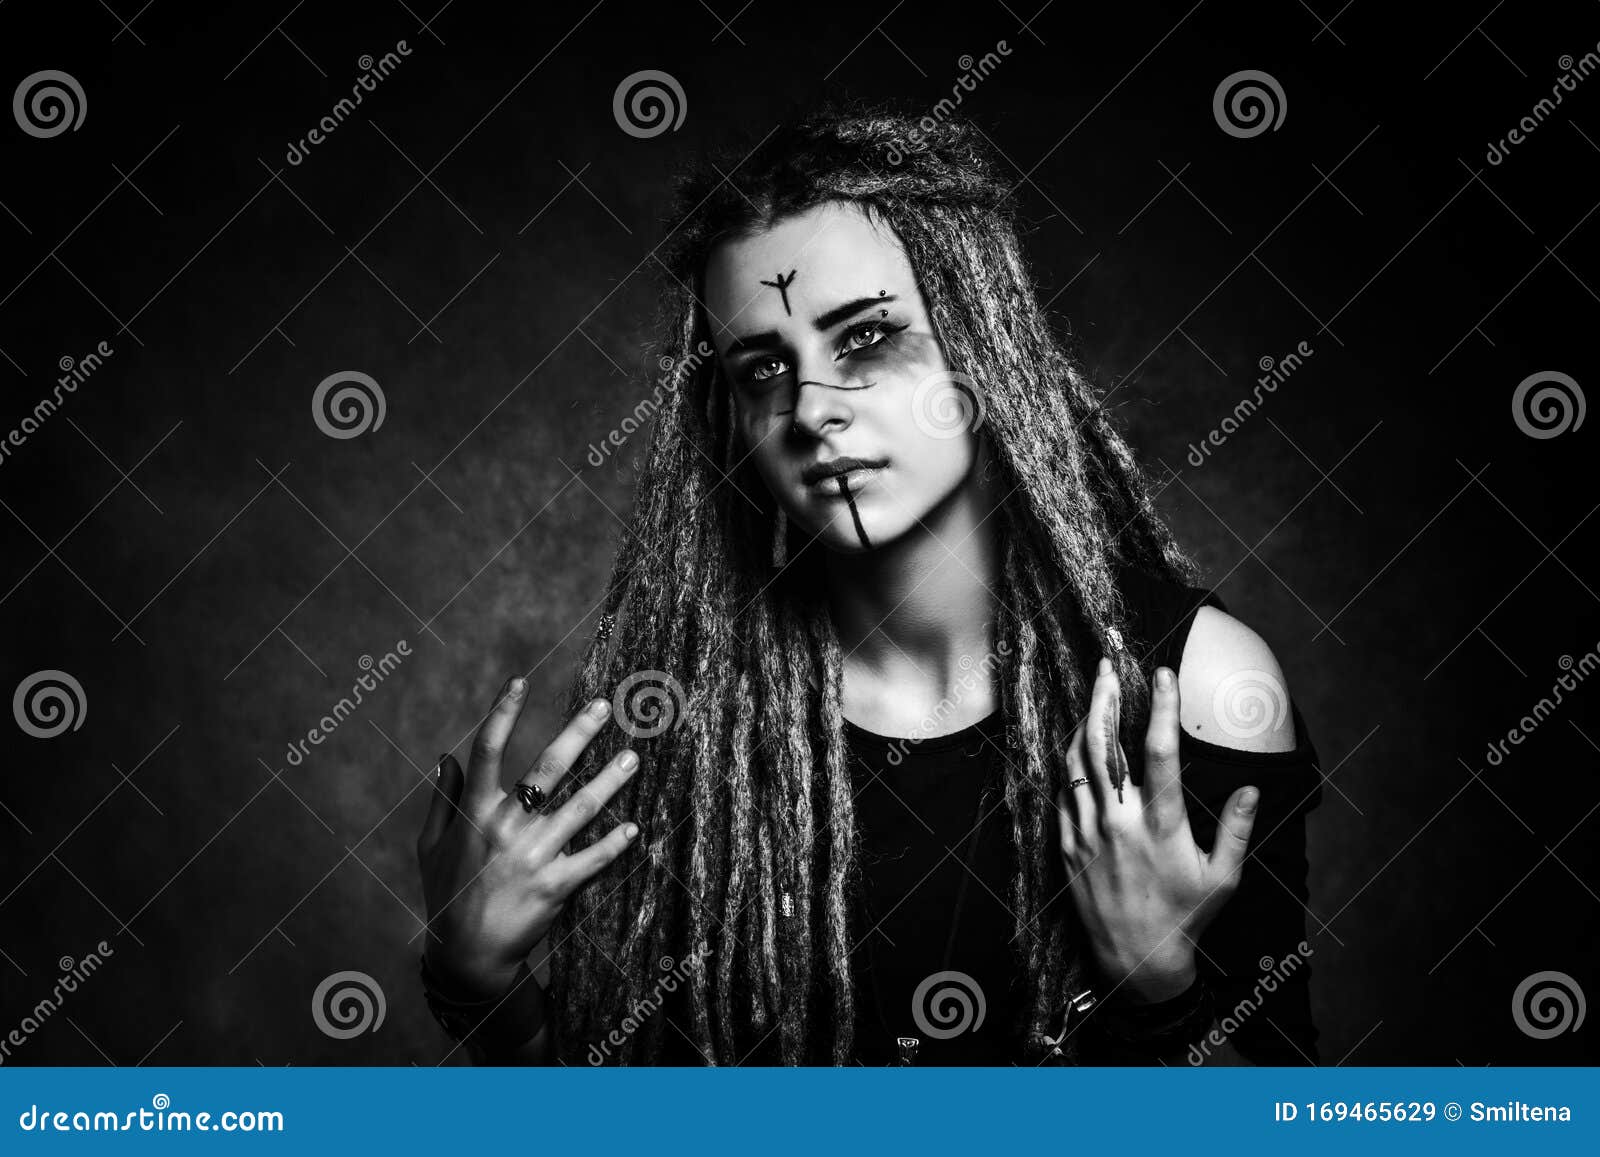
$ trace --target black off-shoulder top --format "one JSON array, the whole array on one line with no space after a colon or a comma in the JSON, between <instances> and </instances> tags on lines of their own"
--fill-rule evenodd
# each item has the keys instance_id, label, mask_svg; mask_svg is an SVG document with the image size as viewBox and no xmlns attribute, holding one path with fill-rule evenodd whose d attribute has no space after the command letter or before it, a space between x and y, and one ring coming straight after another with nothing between
<instances>
[{"instance_id":1,"label":"black off-shoulder top","mask_svg":"<svg viewBox=\"0 0 1600 1157\"><path fill-rule=\"evenodd\" d=\"M846 722L855 785L863 883L855 914L856 1059L866 1066L897 1063L897 1036L919 1037L915 1065L1028 1065L1018 1025L1027 988L1024 962L1016 955L1011 884L1015 857L1010 815L1002 796L1002 761L1010 758L1000 711L960 731L923 740L883 737ZM1254 783L1262 794L1239 887L1198 939L1197 967L1214 992L1219 1025L1234 1048L1257 1065L1319 1064L1318 1035L1309 1000L1314 948L1307 940L1308 871L1305 816L1321 803L1323 778L1306 722L1290 701L1297 743L1292 752L1242 752L1183 732L1180 743L1183 789L1191 828L1199 847L1211 848L1221 810L1237 788ZM1134 646L1148 664L1177 670L1194 616L1202 605L1227 610L1216 594L1127 572L1119 578ZM690 1039L685 985L666 1001L659 1064L705 1064ZM777 1064L775 1037L739 1063ZM1062 871L1049 885L1056 903L1071 903ZM826 1025L820 1027L813 1063L826 1063Z\"/></svg>"}]
</instances>

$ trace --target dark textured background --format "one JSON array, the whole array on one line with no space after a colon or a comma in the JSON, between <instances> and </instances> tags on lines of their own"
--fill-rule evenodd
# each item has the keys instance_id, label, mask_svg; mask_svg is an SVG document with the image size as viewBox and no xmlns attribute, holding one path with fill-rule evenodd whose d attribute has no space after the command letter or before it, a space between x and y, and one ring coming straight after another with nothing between
<instances>
[{"instance_id":1,"label":"dark textured background","mask_svg":"<svg viewBox=\"0 0 1600 1157\"><path fill-rule=\"evenodd\" d=\"M411 848L427 802L418 777L469 731L506 673L532 670L534 705L518 736L519 761L545 740L629 506L632 454L594 469L583 457L647 390L655 264L671 171L690 156L826 95L899 96L929 107L1002 38L1012 53L963 103L1012 164L1043 289L1164 484L1161 503L1231 605L1275 646L1331 776L1310 826L1315 998L1327 1063L1592 1063L1595 1026L1537 1041L1514 1027L1511 993L1531 973L1559 969L1595 995L1596 690L1586 685L1498 768L1484 752L1598 641L1593 420L1548 441L1519 431L1509 401L1528 374L1560 369L1595 391L1600 310L1600 78L1591 78L1498 167L1484 155L1600 36L1595 5L1468 5L1397 23L1397 5L1110 4L977 2L935 17L912 4L835 8L723 1L547 10L467 3L236 7L12 2L0 10L0 90L46 67L69 71L85 88L88 117L77 131L37 140L0 117L0 428L12 429L49 389L59 361L109 341L115 355L0 467L0 690L43 668L71 672L86 692L82 726L50 741L10 730L0 786L0 1034L50 991L57 965L108 939L115 955L8 1063L437 1063L448 1048L414 988L420 894ZM315 384L345 368L372 374L388 401L383 427L348 441L323 436L309 412ZM319 1032L309 1008L318 981L346 968L370 973L388 996L382 1028L346 1041ZM1288 95L1282 127L1248 140L1220 131L1211 98L1222 77L1247 67L1272 73ZM670 71L688 97L681 129L641 141L612 119L612 90L638 69ZM286 767L284 750L352 685L360 661L406 640L414 654L303 766ZM1184 456L1251 389L1257 362L1307 340L1315 356L1199 469ZM376 56L406 38L413 54L302 165L283 158Z\"/></svg>"}]
</instances>

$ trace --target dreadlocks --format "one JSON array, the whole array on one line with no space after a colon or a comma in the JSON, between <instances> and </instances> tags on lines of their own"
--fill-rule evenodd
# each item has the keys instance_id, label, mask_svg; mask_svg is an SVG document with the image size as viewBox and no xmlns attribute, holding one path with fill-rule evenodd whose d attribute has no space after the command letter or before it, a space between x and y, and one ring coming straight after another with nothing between
<instances>
[{"instance_id":1,"label":"dreadlocks","mask_svg":"<svg viewBox=\"0 0 1600 1157\"><path fill-rule=\"evenodd\" d=\"M672 725L644 739L624 724L597 738L563 789L568 795L626 744L639 753L642 767L612 803L644 826L646 859L617 866L574 895L552 932L551 983L560 1058L569 1061L617 1026L635 1025L616 1055L622 1063L649 1063L660 1047L664 1018L650 1016L652 980L677 957L686 969L692 1040L713 1064L738 1064L770 1037L783 1064L850 1062L855 1014L849 901L861 877L841 700L842 652L825 607L820 552L801 549L775 577L768 556L777 507L739 447L731 403L716 364L693 355L718 322L702 308L705 260L718 242L752 233L827 201L851 202L892 229L905 249L948 364L977 382L999 482L1003 573L996 638L1004 640L1000 695L1009 747L1004 790L1016 853L1008 900L1030 988L1022 1039L1035 1059L1084 970L1072 905L1061 904L1054 790L1064 781L1061 754L1087 705L1095 661L1111 655L1123 683L1123 744L1132 757L1142 748L1147 674L1121 640L1125 616L1115 575L1122 566L1180 582L1195 573L1150 505L1143 474L1074 360L1051 330L1020 248L1013 204L979 132L958 118L934 126L880 106L829 111L786 123L749 154L723 157L681 179L665 265L659 361L671 374L601 610L616 616L614 630L588 647L570 691L569 712L623 684L645 686ZM832 1030L828 1057L811 1048L816 1021Z\"/></svg>"}]
</instances>

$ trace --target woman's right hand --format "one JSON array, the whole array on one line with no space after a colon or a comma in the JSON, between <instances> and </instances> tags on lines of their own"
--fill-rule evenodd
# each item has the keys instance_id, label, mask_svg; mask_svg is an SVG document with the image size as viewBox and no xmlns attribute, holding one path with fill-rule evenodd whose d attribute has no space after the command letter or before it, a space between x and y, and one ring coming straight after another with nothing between
<instances>
[{"instance_id":1,"label":"woman's right hand","mask_svg":"<svg viewBox=\"0 0 1600 1157\"><path fill-rule=\"evenodd\" d=\"M605 837L570 855L564 849L636 770L639 758L631 751L623 750L558 809L527 812L516 795L499 788L502 757L527 696L527 681L515 676L507 682L473 742L466 774L451 755L441 758L432 803L416 844L430 929L425 950L429 968L447 985L469 997L486 998L504 990L525 958L546 935L570 896L620 855L637 835L637 824L620 822ZM538 785L550 799L575 762L606 723L610 704L599 698L571 720L518 782Z\"/></svg>"}]
</instances>

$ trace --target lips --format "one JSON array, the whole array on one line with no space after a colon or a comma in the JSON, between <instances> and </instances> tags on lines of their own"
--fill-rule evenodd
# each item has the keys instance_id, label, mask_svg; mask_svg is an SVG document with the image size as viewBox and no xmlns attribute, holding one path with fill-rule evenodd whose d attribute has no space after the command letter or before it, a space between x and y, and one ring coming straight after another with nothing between
<instances>
[{"instance_id":1,"label":"lips","mask_svg":"<svg viewBox=\"0 0 1600 1157\"><path fill-rule=\"evenodd\" d=\"M862 459L839 457L823 463L815 463L802 470L802 480L808 492L815 497L843 497L845 492L855 494L888 464L883 459ZM841 491L841 478L845 489Z\"/></svg>"},{"instance_id":2,"label":"lips","mask_svg":"<svg viewBox=\"0 0 1600 1157\"><path fill-rule=\"evenodd\" d=\"M809 464L801 472L801 481L809 487L831 480L842 474L847 476L856 472L874 470L886 465L886 461L879 459L864 459L845 456L840 456L823 462Z\"/></svg>"}]
</instances>

